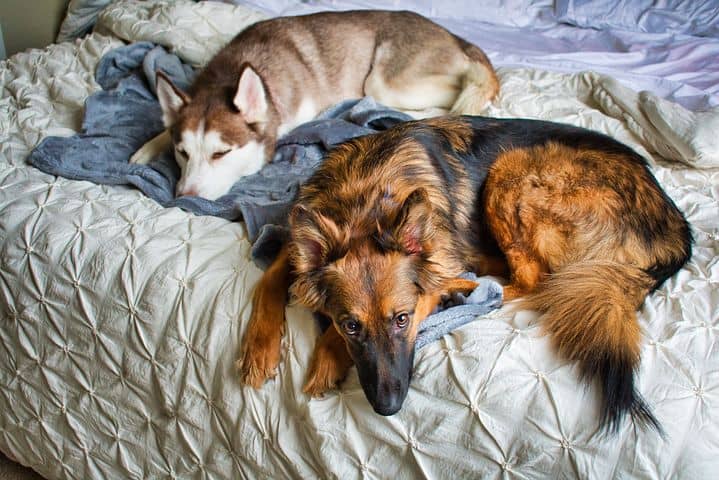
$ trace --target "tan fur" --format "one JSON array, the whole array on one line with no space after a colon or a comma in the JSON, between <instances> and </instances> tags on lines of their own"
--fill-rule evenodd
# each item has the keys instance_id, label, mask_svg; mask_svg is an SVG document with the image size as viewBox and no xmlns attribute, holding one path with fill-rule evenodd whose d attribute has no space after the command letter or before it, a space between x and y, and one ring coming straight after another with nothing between
<instances>
[{"instance_id":1,"label":"tan fur","mask_svg":"<svg viewBox=\"0 0 719 480\"><path fill-rule=\"evenodd\" d=\"M551 335L558 350L565 357L572 360L584 360L600 351L607 351L617 355L627 352L631 361L638 362L641 336L635 313L652 287L652 279L635 267L609 261L595 260L570 264L543 281L536 290L521 300L518 306L546 313L542 318L543 329Z\"/></svg>"},{"instance_id":2,"label":"tan fur","mask_svg":"<svg viewBox=\"0 0 719 480\"><path fill-rule=\"evenodd\" d=\"M462 87L451 108L451 114L457 114L478 115L484 110L489 102L495 97L499 90L499 82L495 72L490 68L486 68L490 63L485 54L478 48L470 44L464 46L465 52L472 61L468 64L467 69L463 77Z\"/></svg>"},{"instance_id":3,"label":"tan fur","mask_svg":"<svg viewBox=\"0 0 719 480\"><path fill-rule=\"evenodd\" d=\"M320 338L316 344L303 392L313 397L318 397L337 386L346 376L349 369L352 365L352 361L347 350L346 344L334 325L330 325Z\"/></svg>"},{"instance_id":4,"label":"tan fur","mask_svg":"<svg viewBox=\"0 0 719 480\"><path fill-rule=\"evenodd\" d=\"M284 333L285 319L284 315L288 289L291 279L287 248L284 248L273 263L267 270L254 290L253 303L253 310L246 334L243 340L242 355L237 364L243 384L259 388L265 380L275 376L280 360L281 339Z\"/></svg>"},{"instance_id":5,"label":"tan fur","mask_svg":"<svg viewBox=\"0 0 719 480\"><path fill-rule=\"evenodd\" d=\"M653 243L648 250L636 235L625 228L620 220L630 209L639 208L647 214L658 218L664 215L663 201L658 191L643 185L650 185L643 170L635 167L620 156L550 143L544 146L527 149L515 149L500 155L490 170L486 184L485 213L512 270L512 283L506 290L506 298L511 299L530 292L547 276L577 262L603 260L634 265L636 269L645 269L657 262L676 255L675 242L661 240ZM628 205L621 195L622 183L639 190L637 195L642 201L641 205ZM680 226L675 225L667 238L673 238L678 234ZM608 186L618 184L618 188Z\"/></svg>"}]
</instances>

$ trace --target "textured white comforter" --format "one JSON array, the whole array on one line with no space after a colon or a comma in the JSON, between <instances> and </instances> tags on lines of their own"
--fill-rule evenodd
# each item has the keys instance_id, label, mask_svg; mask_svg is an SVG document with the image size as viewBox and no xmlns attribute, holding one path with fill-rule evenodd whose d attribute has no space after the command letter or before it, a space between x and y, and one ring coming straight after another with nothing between
<instances>
[{"instance_id":1,"label":"textured white comforter","mask_svg":"<svg viewBox=\"0 0 719 480\"><path fill-rule=\"evenodd\" d=\"M411 390L400 414L386 418L373 414L353 371L339 391L313 401L300 392L317 329L308 312L291 307L279 376L258 391L241 388L233 366L250 311L250 292L261 272L249 261L249 245L241 224L164 209L134 190L54 178L24 164L28 151L45 135L70 135L79 128L84 98L98 88L92 77L99 57L125 40L147 39L170 46L186 58L200 64L245 24L262 17L224 4L156 1L116 3L102 14L97 33L84 39L14 56L0 67L0 450L50 478L442 478L709 478L719 470L719 185L716 112L696 115L647 94L640 96L597 74L551 73L524 68L499 68L503 91L489 114L501 116L526 116L572 123L609 133L650 157L658 180L690 220L697 241L692 261L646 302L639 317L645 334L638 385L668 433L666 439L626 423L615 437L597 431L598 392L579 383L575 367L556 357L531 312L510 314L506 308L473 322L418 352Z\"/></svg>"}]
</instances>

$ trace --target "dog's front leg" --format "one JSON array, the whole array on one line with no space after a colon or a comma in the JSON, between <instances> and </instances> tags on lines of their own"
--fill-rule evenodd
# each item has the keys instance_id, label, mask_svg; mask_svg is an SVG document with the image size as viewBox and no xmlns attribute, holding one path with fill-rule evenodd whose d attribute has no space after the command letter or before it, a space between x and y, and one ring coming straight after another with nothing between
<instances>
[{"instance_id":1,"label":"dog's front leg","mask_svg":"<svg viewBox=\"0 0 719 480\"><path fill-rule=\"evenodd\" d=\"M415 321L419 322L423 320L441 303L444 298L456 293L461 293L465 295L471 294L478 285L476 281L460 278L455 278L444 283L441 288L431 293L422 295L419 298L414 313Z\"/></svg>"},{"instance_id":2,"label":"dog's front leg","mask_svg":"<svg viewBox=\"0 0 719 480\"><path fill-rule=\"evenodd\" d=\"M259 389L267 379L275 376L277 367L280 361L281 340L284 333L285 321L285 310L291 278L288 250L286 245L270 267L266 270L254 291L250 321L243 342L241 356L238 362L242 383Z\"/></svg>"},{"instance_id":3,"label":"dog's front leg","mask_svg":"<svg viewBox=\"0 0 719 480\"><path fill-rule=\"evenodd\" d=\"M316 344L308 376L303 391L313 397L318 397L330 390L336 388L341 381L345 378L349 369L353 363L347 349L345 341L332 323L321 336Z\"/></svg>"},{"instance_id":4,"label":"dog's front leg","mask_svg":"<svg viewBox=\"0 0 719 480\"><path fill-rule=\"evenodd\" d=\"M172 144L172 139L169 130L165 128L162 132L146 143L136 152L130 157L130 163L144 165L149 164L152 160L171 148Z\"/></svg>"}]
</instances>

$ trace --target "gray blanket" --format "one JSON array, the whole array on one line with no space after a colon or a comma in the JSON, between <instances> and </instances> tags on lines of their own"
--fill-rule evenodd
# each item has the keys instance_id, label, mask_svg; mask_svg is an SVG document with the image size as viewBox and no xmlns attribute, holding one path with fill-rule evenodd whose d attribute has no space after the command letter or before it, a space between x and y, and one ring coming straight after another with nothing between
<instances>
[{"instance_id":1,"label":"gray blanket","mask_svg":"<svg viewBox=\"0 0 719 480\"><path fill-rule=\"evenodd\" d=\"M97 68L96 79L102 90L87 99L81 133L71 137L46 137L29 155L28 162L43 171L68 178L106 184L134 186L165 207L176 206L196 214L217 216L232 220L244 220L249 236L254 242L252 254L256 263L266 267L288 235L285 226L287 214L302 182L310 176L329 148L349 139L383 130L410 118L406 114L383 107L370 98L345 101L325 111L314 121L302 125L280 139L274 159L257 174L241 178L227 194L213 201L197 197L174 198L175 186L181 174L171 152L165 152L148 165L129 164L128 160L143 144L162 131L161 110L155 94L155 71L161 70L168 75L176 86L185 89L191 84L195 72L177 57L150 43L140 42L113 50L102 58ZM501 287L492 280L483 280L476 292L468 298L458 296L452 301L463 306L445 310L428 318L418 336L417 345L422 346L480 315L501 305Z\"/></svg>"}]
</instances>

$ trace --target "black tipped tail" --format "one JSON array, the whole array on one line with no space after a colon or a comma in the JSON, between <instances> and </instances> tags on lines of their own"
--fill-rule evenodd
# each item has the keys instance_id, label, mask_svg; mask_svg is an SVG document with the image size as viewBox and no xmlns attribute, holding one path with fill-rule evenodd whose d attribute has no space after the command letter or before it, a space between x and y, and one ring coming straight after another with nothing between
<instances>
[{"instance_id":1,"label":"black tipped tail","mask_svg":"<svg viewBox=\"0 0 719 480\"><path fill-rule=\"evenodd\" d=\"M637 361L622 353L597 352L597 358L589 358L580 363L583 380L590 382L593 378L597 380L602 390L602 403L600 417L600 425L609 432L616 433L619 429L624 416L628 413L634 422L642 426L651 428L663 435L663 430L660 424L643 398L636 389L634 382L634 372Z\"/></svg>"},{"instance_id":2,"label":"black tipped tail","mask_svg":"<svg viewBox=\"0 0 719 480\"><path fill-rule=\"evenodd\" d=\"M524 306L544 313L542 320L545 331L550 334L560 354L566 358L577 362L583 379L588 382L597 382L601 388L602 400L601 425L609 431L616 432L626 414L630 414L635 422L646 425L661 432L659 423L637 390L633 379L640 363L641 331L635 312L653 286L654 280L637 267L606 261L586 261L566 266L552 275L540 284L539 289L525 298Z\"/></svg>"}]
</instances>

